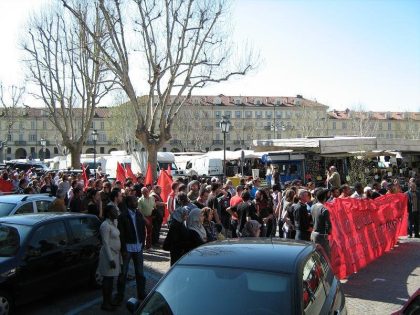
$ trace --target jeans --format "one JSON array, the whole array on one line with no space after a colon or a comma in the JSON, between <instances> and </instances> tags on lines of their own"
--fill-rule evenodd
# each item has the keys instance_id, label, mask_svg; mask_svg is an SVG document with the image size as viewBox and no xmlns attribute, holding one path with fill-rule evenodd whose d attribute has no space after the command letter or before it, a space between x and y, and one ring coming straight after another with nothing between
<instances>
[{"instance_id":1,"label":"jeans","mask_svg":"<svg viewBox=\"0 0 420 315\"><path fill-rule=\"evenodd\" d=\"M413 236L418 237L419 235L419 212L417 211L413 212L409 212L408 225L408 234L409 236Z\"/></svg>"},{"instance_id":2,"label":"jeans","mask_svg":"<svg viewBox=\"0 0 420 315\"><path fill-rule=\"evenodd\" d=\"M146 296L145 287L146 283L146 279L144 275L143 260L143 251L139 252L126 252L123 256L123 264L122 268L121 273L118 278L117 287L117 295L121 300L124 296L128 270L130 261L132 258L134 265L135 273L138 299L143 300Z\"/></svg>"}]
</instances>

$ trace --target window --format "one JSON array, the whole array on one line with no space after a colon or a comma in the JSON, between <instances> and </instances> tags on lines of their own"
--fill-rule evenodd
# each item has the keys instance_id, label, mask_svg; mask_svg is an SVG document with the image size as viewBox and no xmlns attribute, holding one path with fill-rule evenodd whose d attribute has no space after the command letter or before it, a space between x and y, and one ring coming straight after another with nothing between
<instances>
[{"instance_id":1,"label":"window","mask_svg":"<svg viewBox=\"0 0 420 315\"><path fill-rule=\"evenodd\" d=\"M231 118L231 111L224 111L224 116L228 116L226 117Z\"/></svg>"},{"instance_id":2,"label":"window","mask_svg":"<svg viewBox=\"0 0 420 315\"><path fill-rule=\"evenodd\" d=\"M103 130L105 129L105 125L104 121L101 121L100 124L100 129Z\"/></svg>"},{"instance_id":3,"label":"window","mask_svg":"<svg viewBox=\"0 0 420 315\"><path fill-rule=\"evenodd\" d=\"M379 130L381 130L383 129L382 123L381 121L379 124L379 128L378 126Z\"/></svg>"},{"instance_id":4,"label":"window","mask_svg":"<svg viewBox=\"0 0 420 315\"><path fill-rule=\"evenodd\" d=\"M19 134L19 141L23 141L24 139L24 135L23 134Z\"/></svg>"},{"instance_id":5,"label":"window","mask_svg":"<svg viewBox=\"0 0 420 315\"><path fill-rule=\"evenodd\" d=\"M8 140L9 141L13 141L12 138L12 134L8 134L8 138L7 136Z\"/></svg>"},{"instance_id":6,"label":"window","mask_svg":"<svg viewBox=\"0 0 420 315\"><path fill-rule=\"evenodd\" d=\"M336 128L336 122L333 122L332 125L332 129L335 130Z\"/></svg>"},{"instance_id":7,"label":"window","mask_svg":"<svg viewBox=\"0 0 420 315\"><path fill-rule=\"evenodd\" d=\"M100 154L104 154L105 152L105 148L104 147L100 147Z\"/></svg>"},{"instance_id":8,"label":"window","mask_svg":"<svg viewBox=\"0 0 420 315\"><path fill-rule=\"evenodd\" d=\"M37 212L48 212L51 202L52 201L44 200L39 200L35 202L37 203L36 204Z\"/></svg>"},{"instance_id":9,"label":"window","mask_svg":"<svg viewBox=\"0 0 420 315\"><path fill-rule=\"evenodd\" d=\"M37 229L31 240L29 241L28 250L31 251L39 251L43 253L53 250L59 247L65 246L68 242L67 235L65 227L64 222L56 222L54 223L46 224Z\"/></svg>"},{"instance_id":10,"label":"window","mask_svg":"<svg viewBox=\"0 0 420 315\"><path fill-rule=\"evenodd\" d=\"M34 142L38 141L37 140L36 134L30 134L29 137L29 141Z\"/></svg>"},{"instance_id":11,"label":"window","mask_svg":"<svg viewBox=\"0 0 420 315\"><path fill-rule=\"evenodd\" d=\"M31 130L32 130L36 129L36 121L31 121Z\"/></svg>"},{"instance_id":12,"label":"window","mask_svg":"<svg viewBox=\"0 0 420 315\"><path fill-rule=\"evenodd\" d=\"M242 112L240 111L235 111L235 117L237 118L241 118L242 116Z\"/></svg>"},{"instance_id":13,"label":"window","mask_svg":"<svg viewBox=\"0 0 420 315\"><path fill-rule=\"evenodd\" d=\"M98 235L99 223L98 221L92 218L79 218L75 219L72 219L68 221L71 229L72 231L73 238L76 242L85 240Z\"/></svg>"},{"instance_id":14,"label":"window","mask_svg":"<svg viewBox=\"0 0 420 315\"><path fill-rule=\"evenodd\" d=\"M343 130L347 129L347 122L342 122L342 128Z\"/></svg>"},{"instance_id":15,"label":"window","mask_svg":"<svg viewBox=\"0 0 420 315\"><path fill-rule=\"evenodd\" d=\"M45 131L47 128L47 123L45 120L42 122L43 128Z\"/></svg>"},{"instance_id":16,"label":"window","mask_svg":"<svg viewBox=\"0 0 420 315\"><path fill-rule=\"evenodd\" d=\"M282 112L281 111L277 111L276 113L276 117L278 118L282 118Z\"/></svg>"},{"instance_id":17,"label":"window","mask_svg":"<svg viewBox=\"0 0 420 315\"><path fill-rule=\"evenodd\" d=\"M266 111L265 113L265 117L270 118L272 117L272 112L270 111Z\"/></svg>"},{"instance_id":18,"label":"window","mask_svg":"<svg viewBox=\"0 0 420 315\"><path fill-rule=\"evenodd\" d=\"M237 98L234 100L236 106L237 105L241 105L242 103L242 102L241 98Z\"/></svg>"},{"instance_id":19,"label":"window","mask_svg":"<svg viewBox=\"0 0 420 315\"><path fill-rule=\"evenodd\" d=\"M31 202L29 202L22 205L16 210L15 214L20 214L33 213L33 203Z\"/></svg>"},{"instance_id":20,"label":"window","mask_svg":"<svg viewBox=\"0 0 420 315\"><path fill-rule=\"evenodd\" d=\"M255 115L256 118L260 118L262 115L262 111L257 111L256 110Z\"/></svg>"},{"instance_id":21,"label":"window","mask_svg":"<svg viewBox=\"0 0 420 315\"><path fill-rule=\"evenodd\" d=\"M323 283L324 271L321 264L315 255L312 255L308 260L305 265L303 269L302 281L303 291L303 305L305 314L320 314L324 301L326 297Z\"/></svg>"},{"instance_id":22,"label":"window","mask_svg":"<svg viewBox=\"0 0 420 315\"><path fill-rule=\"evenodd\" d=\"M245 114L246 118L252 118L252 111L246 111Z\"/></svg>"},{"instance_id":23,"label":"window","mask_svg":"<svg viewBox=\"0 0 420 315\"><path fill-rule=\"evenodd\" d=\"M215 111L215 118L220 118L221 116L221 112L219 111Z\"/></svg>"},{"instance_id":24,"label":"window","mask_svg":"<svg viewBox=\"0 0 420 315\"><path fill-rule=\"evenodd\" d=\"M392 130L392 126L391 122L388 122L388 129L389 131Z\"/></svg>"}]
</instances>

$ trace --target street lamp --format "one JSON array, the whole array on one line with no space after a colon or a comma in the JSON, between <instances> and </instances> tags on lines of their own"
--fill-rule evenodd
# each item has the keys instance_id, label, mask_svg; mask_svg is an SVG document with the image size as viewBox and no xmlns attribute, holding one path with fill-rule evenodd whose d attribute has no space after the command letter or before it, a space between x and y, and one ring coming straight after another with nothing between
<instances>
[{"instance_id":1,"label":"street lamp","mask_svg":"<svg viewBox=\"0 0 420 315\"><path fill-rule=\"evenodd\" d=\"M220 123L220 127L223 134L223 143L224 153L223 170L224 176L226 179L226 134L230 132L229 131L231 123L228 118L227 116L223 116L222 119L222 121Z\"/></svg>"},{"instance_id":2,"label":"street lamp","mask_svg":"<svg viewBox=\"0 0 420 315\"><path fill-rule=\"evenodd\" d=\"M46 147L46 140L43 138L41 138L40 143L42 147L42 155L40 160L43 161L44 161L45 157Z\"/></svg>"},{"instance_id":3,"label":"street lamp","mask_svg":"<svg viewBox=\"0 0 420 315\"><path fill-rule=\"evenodd\" d=\"M8 148L8 144L6 140L3 145L4 159L6 162L7 160Z\"/></svg>"},{"instance_id":4,"label":"street lamp","mask_svg":"<svg viewBox=\"0 0 420 315\"><path fill-rule=\"evenodd\" d=\"M94 168L95 180L96 178L96 146L98 135L97 131L95 128L92 133L92 137L94 148Z\"/></svg>"}]
</instances>

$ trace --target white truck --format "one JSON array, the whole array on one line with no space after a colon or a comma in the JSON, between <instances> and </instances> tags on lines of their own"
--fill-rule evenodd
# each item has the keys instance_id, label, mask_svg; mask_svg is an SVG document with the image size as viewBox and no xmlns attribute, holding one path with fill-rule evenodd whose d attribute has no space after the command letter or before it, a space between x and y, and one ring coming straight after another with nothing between
<instances>
[{"instance_id":1,"label":"white truck","mask_svg":"<svg viewBox=\"0 0 420 315\"><path fill-rule=\"evenodd\" d=\"M192 159L187 163L186 167L186 171L187 175L191 176L195 175L200 176L218 176L223 175L223 161L218 158L213 158L206 156L200 156Z\"/></svg>"}]
</instances>

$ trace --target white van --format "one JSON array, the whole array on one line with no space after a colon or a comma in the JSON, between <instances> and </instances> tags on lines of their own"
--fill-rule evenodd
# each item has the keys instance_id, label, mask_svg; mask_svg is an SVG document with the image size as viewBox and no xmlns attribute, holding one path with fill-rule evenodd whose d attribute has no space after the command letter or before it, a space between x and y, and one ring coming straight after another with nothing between
<instances>
[{"instance_id":1,"label":"white van","mask_svg":"<svg viewBox=\"0 0 420 315\"><path fill-rule=\"evenodd\" d=\"M174 177L186 175L184 171L178 168L177 164L175 162L175 157L173 153L171 152L159 152L157 153L158 171L162 170L168 170L169 165L170 167L172 176Z\"/></svg>"},{"instance_id":2,"label":"white van","mask_svg":"<svg viewBox=\"0 0 420 315\"><path fill-rule=\"evenodd\" d=\"M204 156L195 158L188 162L186 167L186 171L189 176L195 175L202 176L218 176L223 175L223 160L216 158L211 158Z\"/></svg>"}]
</instances>

